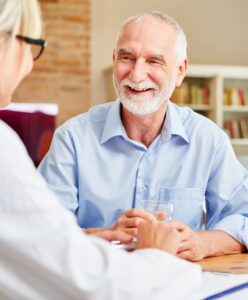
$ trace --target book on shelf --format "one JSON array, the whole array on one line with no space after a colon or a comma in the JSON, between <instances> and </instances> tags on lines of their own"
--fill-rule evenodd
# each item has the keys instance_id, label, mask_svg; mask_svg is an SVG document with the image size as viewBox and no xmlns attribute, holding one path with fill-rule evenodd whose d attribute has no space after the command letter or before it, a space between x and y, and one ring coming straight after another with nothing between
<instances>
[{"instance_id":1,"label":"book on shelf","mask_svg":"<svg viewBox=\"0 0 248 300\"><path fill-rule=\"evenodd\" d=\"M183 82L180 87L177 87L173 93L172 97L172 101L177 104L181 105L190 104L190 93L189 86L187 82Z\"/></svg>"},{"instance_id":2,"label":"book on shelf","mask_svg":"<svg viewBox=\"0 0 248 300\"><path fill-rule=\"evenodd\" d=\"M238 89L239 99L240 105L246 105L247 103L246 99L245 98L244 91L242 89Z\"/></svg>"},{"instance_id":3,"label":"book on shelf","mask_svg":"<svg viewBox=\"0 0 248 300\"><path fill-rule=\"evenodd\" d=\"M176 88L171 98L174 103L181 105L209 105L209 88L205 86L201 86L197 84L193 84L191 85L186 82L184 82L181 86Z\"/></svg>"},{"instance_id":4,"label":"book on shelf","mask_svg":"<svg viewBox=\"0 0 248 300\"><path fill-rule=\"evenodd\" d=\"M224 91L223 97L224 101L224 105L231 106L240 106L247 105L248 103L248 101L245 96L243 89L231 87L229 88L225 88Z\"/></svg>"},{"instance_id":5,"label":"book on shelf","mask_svg":"<svg viewBox=\"0 0 248 300\"><path fill-rule=\"evenodd\" d=\"M248 119L247 119L241 118L243 119L235 119L225 120L224 123L224 130L229 137L229 138L234 139L240 139L238 138L244 139L248 138Z\"/></svg>"},{"instance_id":6,"label":"book on shelf","mask_svg":"<svg viewBox=\"0 0 248 300\"><path fill-rule=\"evenodd\" d=\"M241 138L248 138L248 120L244 119L240 119L239 122L240 126Z\"/></svg>"}]
</instances>

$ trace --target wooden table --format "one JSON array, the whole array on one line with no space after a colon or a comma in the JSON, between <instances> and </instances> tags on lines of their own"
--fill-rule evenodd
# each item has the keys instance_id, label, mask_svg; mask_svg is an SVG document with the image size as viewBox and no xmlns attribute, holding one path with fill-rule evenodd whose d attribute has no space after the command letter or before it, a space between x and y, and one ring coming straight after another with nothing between
<instances>
[{"instance_id":1,"label":"wooden table","mask_svg":"<svg viewBox=\"0 0 248 300\"><path fill-rule=\"evenodd\" d=\"M239 254L220 256L216 257L206 258L202 260L197 262L199 264L202 266L203 271L218 272L230 273L237 274L248 274L248 253L244 253L246 254Z\"/></svg>"}]
</instances>

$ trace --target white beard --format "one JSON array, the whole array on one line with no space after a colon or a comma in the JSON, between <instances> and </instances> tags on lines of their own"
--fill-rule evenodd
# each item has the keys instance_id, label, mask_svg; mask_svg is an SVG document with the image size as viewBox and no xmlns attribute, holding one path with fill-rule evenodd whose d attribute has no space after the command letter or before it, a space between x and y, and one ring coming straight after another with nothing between
<instances>
[{"instance_id":1,"label":"white beard","mask_svg":"<svg viewBox=\"0 0 248 300\"><path fill-rule=\"evenodd\" d=\"M162 104L168 100L172 93L171 82L167 82L164 86L160 92L157 85L153 81L149 80L143 81L139 83L134 83L130 80L126 78L120 82L120 85L116 81L115 76L113 76L113 80L116 91L119 98L124 107L130 112L135 115L146 115L157 111ZM124 88L126 86L138 90L143 90L151 88L155 90L155 96L147 95L136 95L129 97L125 95Z\"/></svg>"}]
</instances>

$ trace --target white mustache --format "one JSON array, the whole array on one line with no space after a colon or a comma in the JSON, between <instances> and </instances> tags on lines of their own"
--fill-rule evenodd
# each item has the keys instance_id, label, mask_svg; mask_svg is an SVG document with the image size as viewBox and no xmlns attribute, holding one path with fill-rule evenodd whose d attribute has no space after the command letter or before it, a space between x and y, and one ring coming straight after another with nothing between
<instances>
[{"instance_id":1,"label":"white mustache","mask_svg":"<svg viewBox=\"0 0 248 300\"><path fill-rule=\"evenodd\" d=\"M123 80L122 80L120 84L122 88L125 86L127 86L132 89L135 90L139 91L143 91L149 89L157 89L157 85L153 82L149 80L147 80L137 83L132 82L132 81L127 78Z\"/></svg>"}]
</instances>

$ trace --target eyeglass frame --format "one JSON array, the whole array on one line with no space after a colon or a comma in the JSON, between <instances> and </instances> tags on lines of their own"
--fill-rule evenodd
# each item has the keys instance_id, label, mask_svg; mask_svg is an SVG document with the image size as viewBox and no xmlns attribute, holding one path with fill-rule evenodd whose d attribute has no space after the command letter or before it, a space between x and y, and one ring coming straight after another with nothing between
<instances>
[{"instance_id":1,"label":"eyeglass frame","mask_svg":"<svg viewBox=\"0 0 248 300\"><path fill-rule=\"evenodd\" d=\"M37 45L41 47L40 50L40 51L37 56L33 58L33 60L37 60L42 54L44 50L47 46L47 41L46 41L43 39L38 39L28 38L30 37L20 35L16 35L16 38L27 43L28 44L33 45Z\"/></svg>"}]
</instances>

